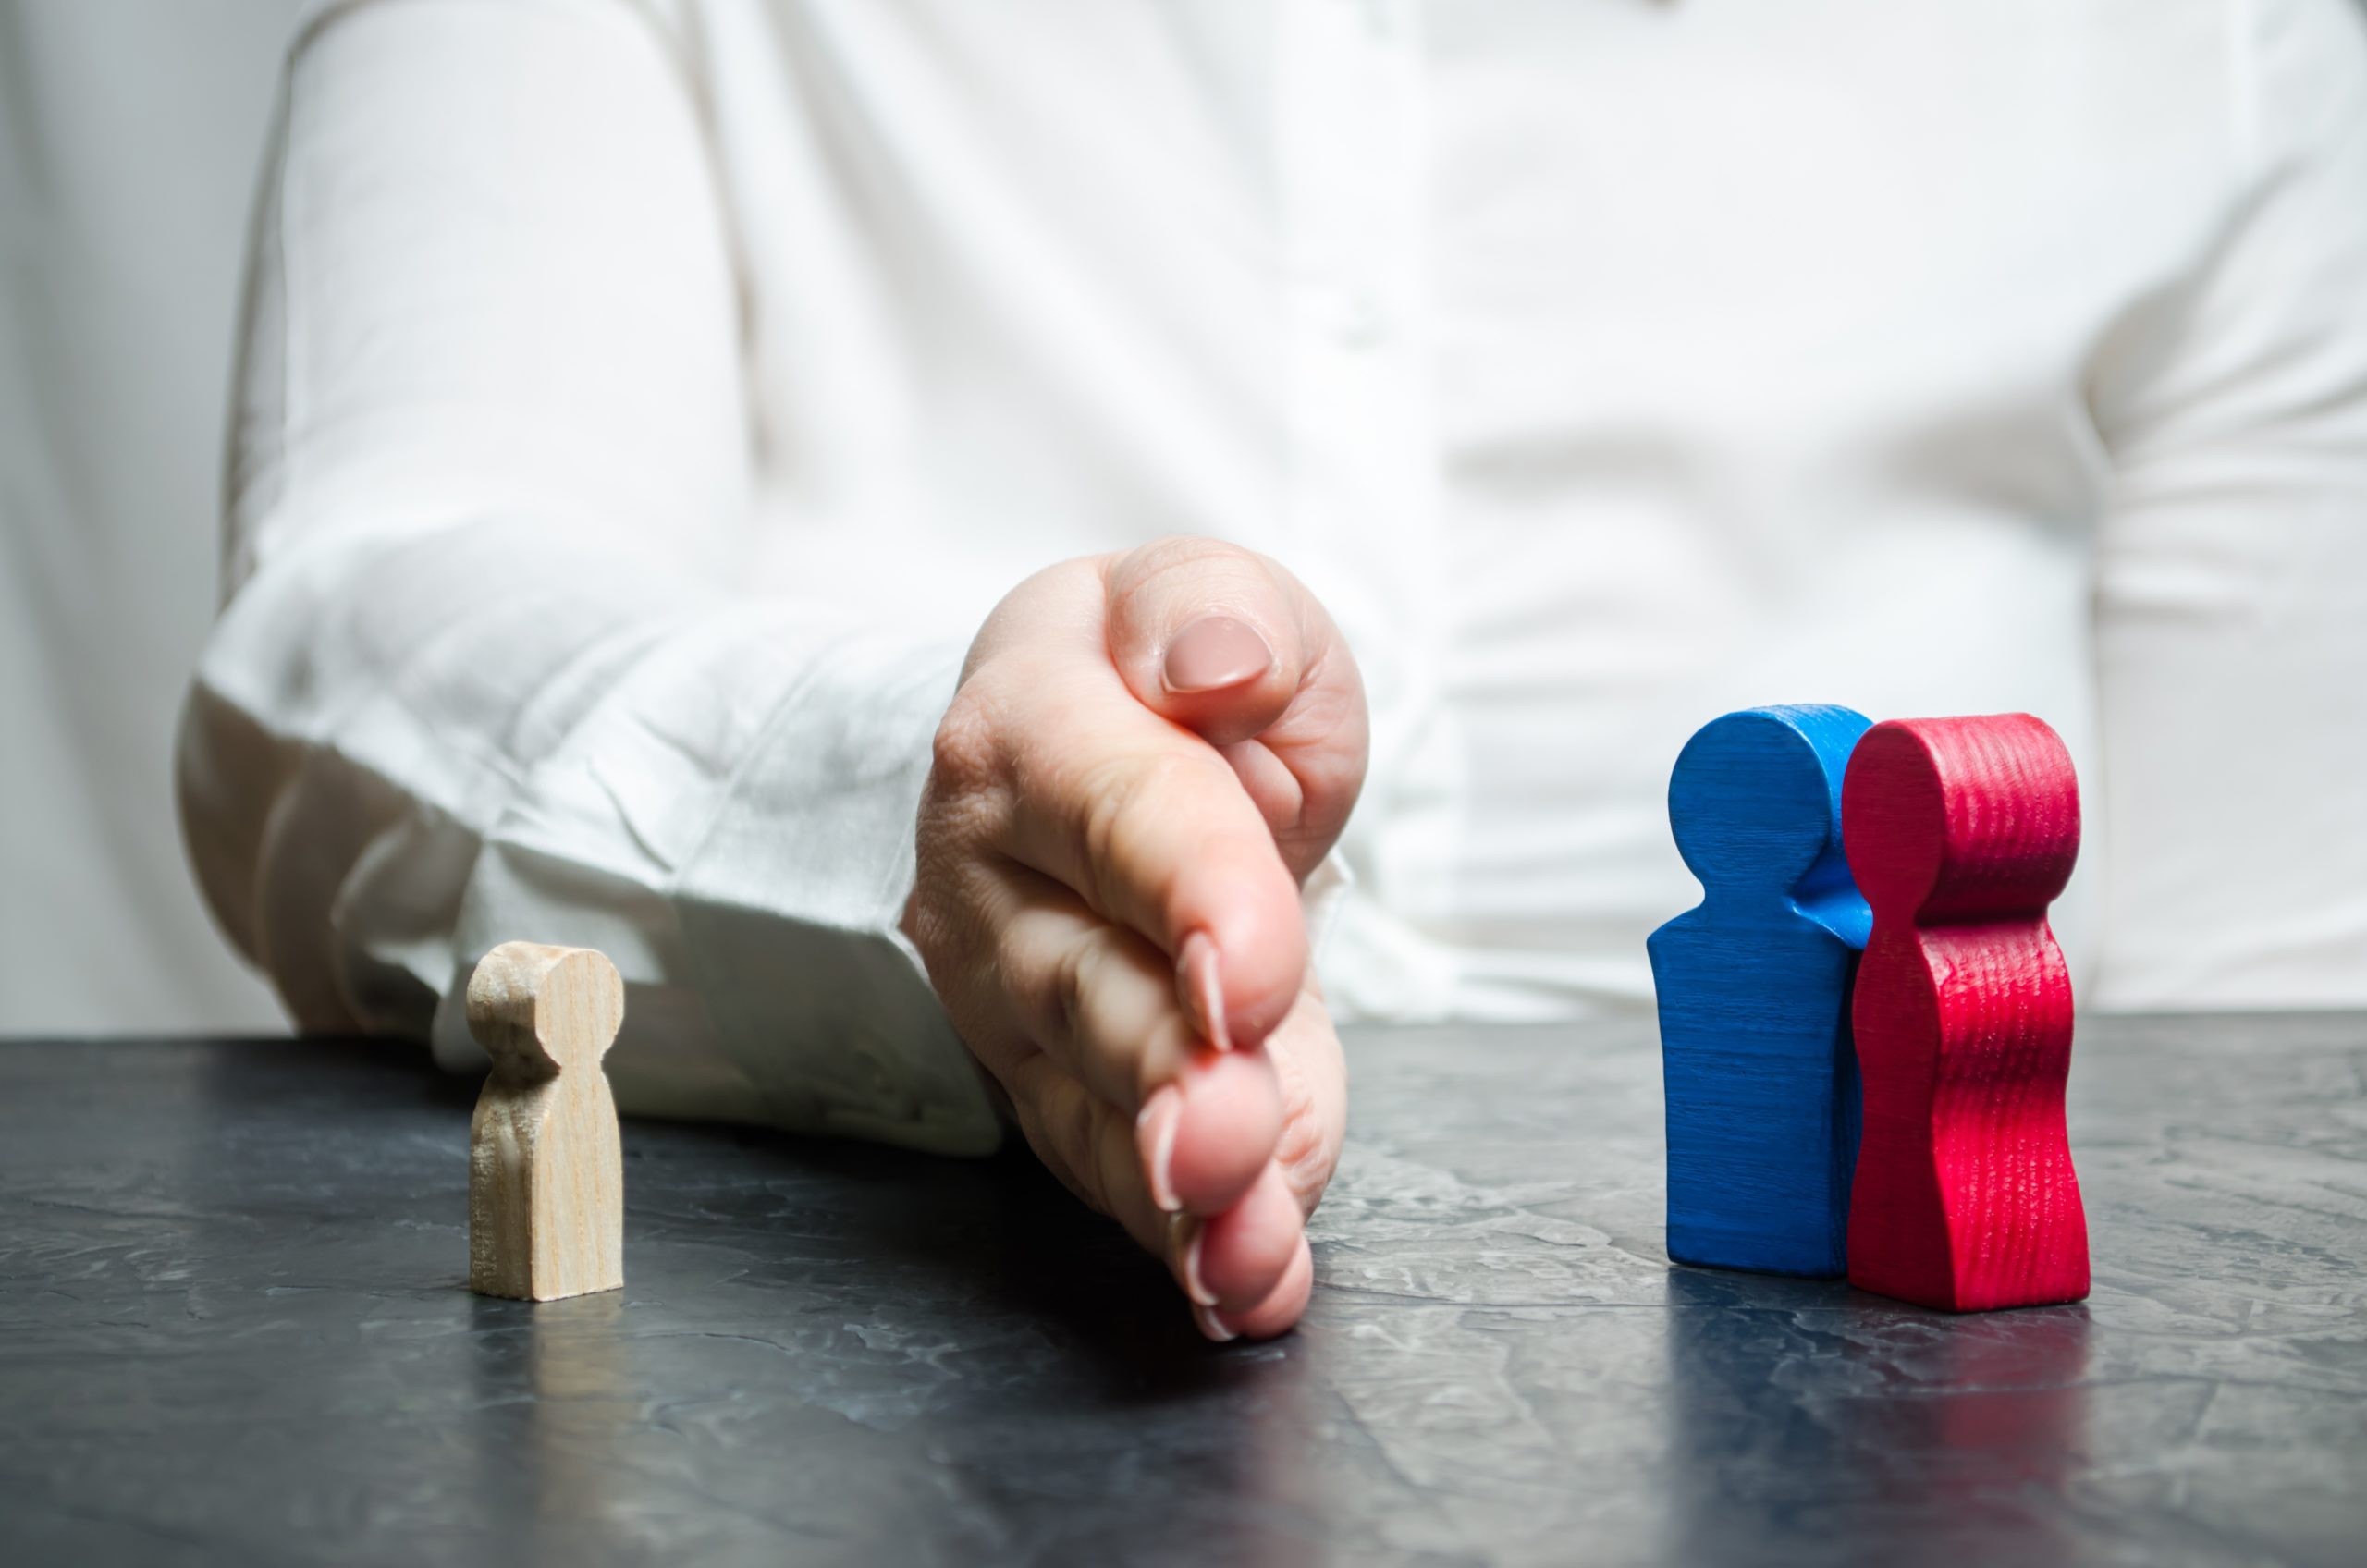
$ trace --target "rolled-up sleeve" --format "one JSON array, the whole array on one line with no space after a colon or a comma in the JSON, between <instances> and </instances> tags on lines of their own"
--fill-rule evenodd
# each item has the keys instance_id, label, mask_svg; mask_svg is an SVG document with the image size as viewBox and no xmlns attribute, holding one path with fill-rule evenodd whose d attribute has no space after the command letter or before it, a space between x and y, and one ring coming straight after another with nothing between
<instances>
[{"instance_id":1,"label":"rolled-up sleeve","mask_svg":"<svg viewBox=\"0 0 2367 1568\"><path fill-rule=\"evenodd\" d=\"M653 14L627 5L409 0L326 9L298 37L256 218L228 480L225 605L188 701L178 753L184 829L203 892L233 940L272 977L300 1027L422 1037L451 1066L482 1062L459 1011L467 972L483 950L509 938L599 946L626 974L629 1016L609 1070L626 1109L739 1118L966 1153L997 1142L996 1118L894 922L911 877L914 810L962 647L878 633L816 582L758 597L730 581L748 542L753 452L732 244L703 134L698 97Z\"/></svg>"}]
</instances>

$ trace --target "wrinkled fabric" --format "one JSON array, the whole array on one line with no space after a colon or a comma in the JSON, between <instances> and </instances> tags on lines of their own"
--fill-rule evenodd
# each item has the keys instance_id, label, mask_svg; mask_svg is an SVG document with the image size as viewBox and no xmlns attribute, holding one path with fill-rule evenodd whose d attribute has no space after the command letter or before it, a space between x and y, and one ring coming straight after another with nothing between
<instances>
[{"instance_id":1,"label":"wrinkled fabric","mask_svg":"<svg viewBox=\"0 0 2367 1568\"><path fill-rule=\"evenodd\" d=\"M255 231L229 482L226 605L190 698L180 753L186 829L206 896L304 1026L431 1036L441 1060L473 1064L458 999L473 958L509 937L601 947L632 987L613 1073L622 1104L970 1151L994 1141L988 1102L895 927L930 741L970 633L1001 593L1049 562L1183 532L1233 538L1289 563L1330 606L1365 667L1376 724L1371 782L1333 866L1327 992L1349 1017L1546 1019L1647 1003L1646 931L1697 898L1665 831L1666 771L1689 731L1720 711L1772 701L1840 701L1877 717L2029 709L2066 735L2085 781L2087 847L2059 919L2089 1002L2171 1006L2367 1003L2367 40L2343 0L1724 6L1686 4L821 0L389 0L323 8L298 37Z\"/></svg>"}]
</instances>

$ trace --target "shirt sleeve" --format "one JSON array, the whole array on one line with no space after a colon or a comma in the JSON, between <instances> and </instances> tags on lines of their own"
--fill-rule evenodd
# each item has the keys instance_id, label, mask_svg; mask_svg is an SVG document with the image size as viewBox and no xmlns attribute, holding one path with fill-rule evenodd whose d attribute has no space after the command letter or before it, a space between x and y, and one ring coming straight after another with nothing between
<instances>
[{"instance_id":1,"label":"shirt sleeve","mask_svg":"<svg viewBox=\"0 0 2367 1568\"><path fill-rule=\"evenodd\" d=\"M225 606L202 658L178 742L183 827L202 888L233 940L271 975L300 1028L428 1038L448 1066L481 1066L460 1010L467 974L484 949L511 938L599 947L626 975L628 1017L608 1070L626 1109L751 1120L953 1152L983 1152L1000 1138L987 1094L894 925L913 871L912 827L934 727L950 694L963 647L882 636L835 605L825 582L759 598L729 581L745 547L753 467L733 257L696 98L655 14L621 5L421 0L325 9L297 38L254 230L228 478Z\"/></svg>"},{"instance_id":2,"label":"shirt sleeve","mask_svg":"<svg viewBox=\"0 0 2367 1568\"><path fill-rule=\"evenodd\" d=\"M2096 635L2110 829L2102 1000L2118 1007L2358 1005L2367 1001L2367 837L2358 812L2367 771L2367 27L2349 0L2265 0L2235 6L2227 104L2230 187L2226 222L2192 274L2143 306L2102 365L2096 413L2116 470L2116 500L2100 542Z\"/></svg>"}]
</instances>

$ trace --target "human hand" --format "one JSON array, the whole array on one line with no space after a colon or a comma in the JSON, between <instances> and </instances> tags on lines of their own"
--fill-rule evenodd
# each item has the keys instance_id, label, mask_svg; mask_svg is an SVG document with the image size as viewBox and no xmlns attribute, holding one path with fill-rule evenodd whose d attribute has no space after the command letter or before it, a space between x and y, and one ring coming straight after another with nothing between
<instances>
[{"instance_id":1,"label":"human hand","mask_svg":"<svg viewBox=\"0 0 2367 1568\"><path fill-rule=\"evenodd\" d=\"M1344 1130L1344 1060L1313 975L1297 889L1343 828L1364 778L1368 733L1361 680L1344 641L1312 594L1272 560L1213 540L1171 537L1123 555L1072 560L1030 577L1003 600L978 632L939 732L919 817L917 875L903 922L959 1034L1004 1091L1027 1142L1063 1184L1167 1262L1210 1338L1274 1336L1296 1323L1312 1286L1305 1226L1335 1165Z\"/></svg>"}]
</instances>

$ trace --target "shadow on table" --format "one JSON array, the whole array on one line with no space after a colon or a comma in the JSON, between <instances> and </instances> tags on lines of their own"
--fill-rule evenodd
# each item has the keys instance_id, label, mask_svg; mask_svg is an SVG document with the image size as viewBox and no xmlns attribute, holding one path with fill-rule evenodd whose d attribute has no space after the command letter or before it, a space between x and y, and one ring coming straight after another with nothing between
<instances>
[{"instance_id":1,"label":"shadow on table","mask_svg":"<svg viewBox=\"0 0 2367 1568\"><path fill-rule=\"evenodd\" d=\"M1668 1351L1673 1386L1670 1439L1673 1555L1680 1561L1718 1562L1736 1555L1825 1562L1848 1558L1845 1542L1878 1543L1889 1554L1920 1542L1993 1560L2056 1561L2067 1552L2075 1523L2064 1497L2086 1462L2089 1317L2084 1305L1965 1315L1935 1313L1862 1293L1840 1283L1676 1268L1669 1275Z\"/></svg>"},{"instance_id":2,"label":"shadow on table","mask_svg":"<svg viewBox=\"0 0 2367 1568\"><path fill-rule=\"evenodd\" d=\"M718 1231L748 1255L733 1275L734 1285L847 1302L887 1297L974 1334L1024 1326L1102 1368L1110 1398L1148 1398L1201 1388L1221 1378L1229 1358L1196 1334L1183 1299L1161 1264L1143 1254L1115 1222L1090 1212L1047 1173L1020 1140L983 1160L937 1158L871 1145L737 1127L628 1121L628 1203L639 1230L666 1242L701 1243ZM697 1189L677 1184L670 1174L702 1169L735 1171L735 1180ZM632 1159L636 1144L649 1158Z\"/></svg>"},{"instance_id":3,"label":"shadow on table","mask_svg":"<svg viewBox=\"0 0 2367 1568\"><path fill-rule=\"evenodd\" d=\"M1116 1223L1088 1211L1045 1170L1015 1133L1000 1153L980 1159L933 1157L852 1140L803 1136L741 1124L666 1121L636 1116L624 1118L629 1280L635 1289L650 1282L650 1249L720 1242L746 1255L734 1285L845 1298L877 1290L960 1311L967 1320L1028 1319L1107 1367L1114 1390L1141 1396L1208 1387L1234 1359L1199 1337L1164 1267L1140 1252ZM302 1072L267 1073L244 1061L219 1068L209 1097L221 1114L242 1121L273 1099L306 1115L372 1104L390 1121L426 1117L461 1145L481 1083L438 1071L415 1047L327 1039L264 1048L257 1055L303 1052ZM465 1187L465 1155L435 1174Z\"/></svg>"},{"instance_id":4,"label":"shadow on table","mask_svg":"<svg viewBox=\"0 0 2367 1568\"><path fill-rule=\"evenodd\" d=\"M166 1083L145 1062L140 1079L179 1141L163 1161L176 1201L239 1226L250 1274L302 1284L304 1309L335 1335L366 1322L368 1352L276 1363L300 1405L377 1413L367 1433L341 1438L412 1512L465 1539L552 1559L624 1540L681 1560L860 1561L883 1532L908 1546L891 1559L1124 1561L1145 1538L1191 1544L1208 1561L1293 1561L1320 1520L1327 1476L1311 1456L1324 1405L1311 1344L1215 1347L1201 1340L1165 1270L1050 1180L1022 1145L987 1160L947 1159L734 1126L626 1121L627 1287L622 1292L535 1305L471 1297L466 1289L467 1125L478 1085L436 1072L418 1052L305 1040L217 1052L190 1084Z\"/></svg>"},{"instance_id":5,"label":"shadow on table","mask_svg":"<svg viewBox=\"0 0 2367 1568\"><path fill-rule=\"evenodd\" d=\"M677 1540L685 1530L730 1528L735 1548L792 1546L801 1561L865 1561L865 1544L893 1543L897 1558L1128 1560L1146 1528L1196 1541L1210 1561L1282 1562L1317 1513L1322 1484L1305 1460L1317 1402L1304 1354L1210 1345L1197 1335L1163 1269L1051 1181L1024 1149L972 1162L730 1128L635 1122L629 1129L627 1291L537 1305L472 1302L480 1448L508 1456L512 1485L480 1504L509 1537L538 1552L588 1539ZM675 1515L681 1500L647 1479L667 1473L737 1511L728 1524Z\"/></svg>"}]
</instances>

